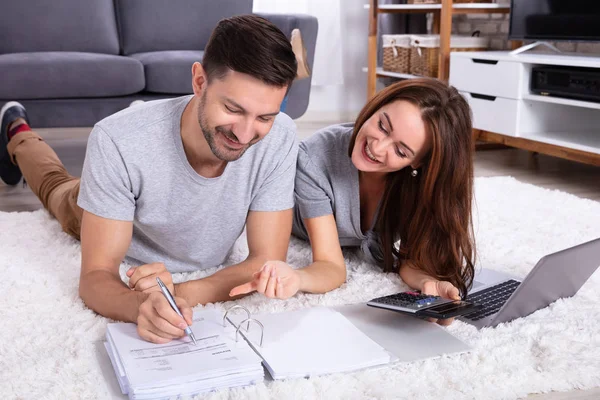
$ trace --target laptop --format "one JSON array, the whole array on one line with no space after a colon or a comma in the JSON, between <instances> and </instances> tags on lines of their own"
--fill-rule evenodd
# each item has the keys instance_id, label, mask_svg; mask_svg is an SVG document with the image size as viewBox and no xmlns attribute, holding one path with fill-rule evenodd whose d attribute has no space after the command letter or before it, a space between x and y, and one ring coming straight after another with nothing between
<instances>
[{"instance_id":1,"label":"laptop","mask_svg":"<svg viewBox=\"0 0 600 400\"><path fill-rule=\"evenodd\" d=\"M482 269L475 277L473 285L466 300L480 304L484 308L472 313L457 318L478 328L491 327L523 317L545 307L559 299L573 296L597 269L600 264L600 239L597 239L542 257L531 271L522 281L507 274L486 269Z\"/></svg>"}]
</instances>

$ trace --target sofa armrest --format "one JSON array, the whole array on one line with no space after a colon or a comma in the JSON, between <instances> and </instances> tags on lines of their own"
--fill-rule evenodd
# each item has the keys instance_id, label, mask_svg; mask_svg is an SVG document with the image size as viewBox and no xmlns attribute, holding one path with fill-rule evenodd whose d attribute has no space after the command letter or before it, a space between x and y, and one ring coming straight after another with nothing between
<instances>
[{"instance_id":1,"label":"sofa armrest","mask_svg":"<svg viewBox=\"0 0 600 400\"><path fill-rule=\"evenodd\" d=\"M318 29L317 17L301 14L284 14L262 13L254 13L268 20L274 24L290 39L292 30L298 28L301 32L304 44L307 51L307 62L312 72L317 37ZM309 77L301 80L294 81L290 90L287 105L285 112L292 118L297 118L304 114L308 106L312 74Z\"/></svg>"}]
</instances>

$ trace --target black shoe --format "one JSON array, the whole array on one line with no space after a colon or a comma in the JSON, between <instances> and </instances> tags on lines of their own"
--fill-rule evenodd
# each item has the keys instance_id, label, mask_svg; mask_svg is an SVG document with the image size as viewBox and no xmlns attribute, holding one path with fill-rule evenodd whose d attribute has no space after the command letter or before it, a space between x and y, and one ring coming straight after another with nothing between
<instances>
[{"instance_id":1,"label":"black shoe","mask_svg":"<svg viewBox=\"0 0 600 400\"><path fill-rule=\"evenodd\" d=\"M14 121L19 118L23 118L29 125L29 120L24 106L17 102L12 101L5 104L0 111L0 177L7 185L16 185L21 180L22 174L18 166L14 165L11 161L7 150L8 140L8 126Z\"/></svg>"}]
</instances>

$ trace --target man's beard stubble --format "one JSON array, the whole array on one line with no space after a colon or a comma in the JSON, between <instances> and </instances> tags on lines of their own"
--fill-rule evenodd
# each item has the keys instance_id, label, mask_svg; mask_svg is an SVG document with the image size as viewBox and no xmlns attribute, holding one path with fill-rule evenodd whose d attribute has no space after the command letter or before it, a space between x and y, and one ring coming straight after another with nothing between
<instances>
[{"instance_id":1,"label":"man's beard stubble","mask_svg":"<svg viewBox=\"0 0 600 400\"><path fill-rule=\"evenodd\" d=\"M204 113L204 109L206 98L206 92L202 97L198 109L198 119L200 127L207 142L213 154L219 159L223 161L229 162L238 160L246 151L254 143L250 143L245 147L239 150L233 150L229 151L226 149L219 148L215 139L215 134L218 133L237 143L238 139L232 131L227 131L220 127L215 127L213 131L209 126Z\"/></svg>"}]
</instances>

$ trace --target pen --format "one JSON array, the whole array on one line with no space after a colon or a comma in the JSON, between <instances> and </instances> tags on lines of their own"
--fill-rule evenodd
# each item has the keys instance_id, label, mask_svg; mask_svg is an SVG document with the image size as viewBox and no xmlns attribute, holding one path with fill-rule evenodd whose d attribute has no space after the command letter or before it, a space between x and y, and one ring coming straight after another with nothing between
<instances>
[{"instance_id":1,"label":"pen","mask_svg":"<svg viewBox=\"0 0 600 400\"><path fill-rule=\"evenodd\" d=\"M171 306L177 314L183 318L183 316L177 306L169 290L158 276L156 279L161 290L164 295ZM190 327L189 326L184 329L186 334L190 337L194 344L197 345L195 337Z\"/></svg>"}]
</instances>

